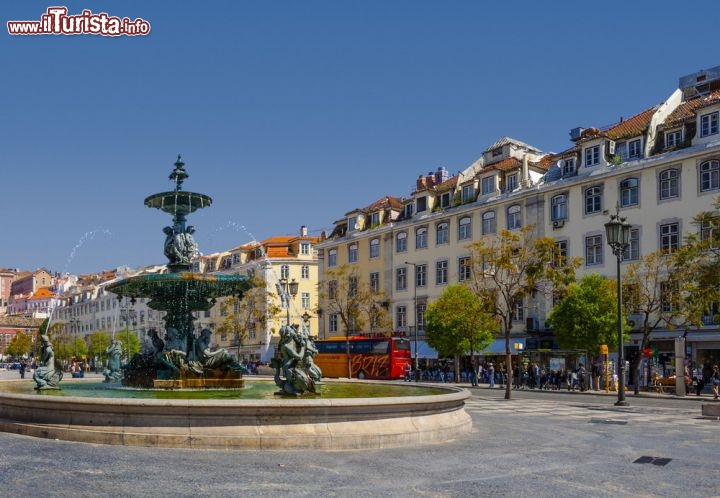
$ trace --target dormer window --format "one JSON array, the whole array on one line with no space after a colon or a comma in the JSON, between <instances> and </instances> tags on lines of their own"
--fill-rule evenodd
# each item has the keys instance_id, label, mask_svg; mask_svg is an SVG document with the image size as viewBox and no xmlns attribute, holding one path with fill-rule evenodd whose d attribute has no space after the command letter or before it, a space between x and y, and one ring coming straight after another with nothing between
<instances>
[{"instance_id":1,"label":"dormer window","mask_svg":"<svg viewBox=\"0 0 720 498\"><path fill-rule=\"evenodd\" d=\"M719 115L720 113L718 111L707 114L700 116L700 136L703 137L718 134L718 127Z\"/></svg>"},{"instance_id":2,"label":"dormer window","mask_svg":"<svg viewBox=\"0 0 720 498\"><path fill-rule=\"evenodd\" d=\"M493 158L497 157L502 156L503 152L502 148L499 148L492 151L492 156Z\"/></svg>"},{"instance_id":3,"label":"dormer window","mask_svg":"<svg viewBox=\"0 0 720 498\"><path fill-rule=\"evenodd\" d=\"M679 130L675 131L669 132L665 134L665 148L669 149L670 148L675 147L680 145L682 141L682 132Z\"/></svg>"},{"instance_id":4,"label":"dormer window","mask_svg":"<svg viewBox=\"0 0 720 498\"><path fill-rule=\"evenodd\" d=\"M371 214L370 219L370 225L374 227L380 225L380 212L376 212Z\"/></svg>"},{"instance_id":5,"label":"dormer window","mask_svg":"<svg viewBox=\"0 0 720 498\"><path fill-rule=\"evenodd\" d=\"M518 175L516 174L511 174L506 177L506 185L507 185L506 189L508 192L513 191L517 188L518 184Z\"/></svg>"},{"instance_id":6,"label":"dormer window","mask_svg":"<svg viewBox=\"0 0 720 498\"><path fill-rule=\"evenodd\" d=\"M300 243L300 253L304 255L309 255L310 253L310 243L304 242L302 243Z\"/></svg>"},{"instance_id":7,"label":"dormer window","mask_svg":"<svg viewBox=\"0 0 720 498\"><path fill-rule=\"evenodd\" d=\"M481 183L481 192L483 195L490 194L495 191L495 176L490 176L488 177L482 178Z\"/></svg>"},{"instance_id":8,"label":"dormer window","mask_svg":"<svg viewBox=\"0 0 720 498\"><path fill-rule=\"evenodd\" d=\"M584 166L587 167L598 165L600 160L600 145L595 146L586 148L584 152Z\"/></svg>"},{"instance_id":9,"label":"dormer window","mask_svg":"<svg viewBox=\"0 0 720 498\"><path fill-rule=\"evenodd\" d=\"M407 204L405 207L405 217L408 218L412 217L412 216L414 213L414 204Z\"/></svg>"},{"instance_id":10,"label":"dormer window","mask_svg":"<svg viewBox=\"0 0 720 498\"><path fill-rule=\"evenodd\" d=\"M470 184L471 185L466 185L462 187L462 202L469 202L473 200L475 191L474 190L474 185Z\"/></svg>"},{"instance_id":11,"label":"dormer window","mask_svg":"<svg viewBox=\"0 0 720 498\"><path fill-rule=\"evenodd\" d=\"M575 159L573 158L568 158L570 159L565 159L564 162L562 172L563 176L573 175L575 172Z\"/></svg>"},{"instance_id":12,"label":"dormer window","mask_svg":"<svg viewBox=\"0 0 720 498\"><path fill-rule=\"evenodd\" d=\"M357 216L353 216L348 219L348 227L347 229L348 233L352 232L359 229L358 217Z\"/></svg>"},{"instance_id":13,"label":"dormer window","mask_svg":"<svg viewBox=\"0 0 720 498\"><path fill-rule=\"evenodd\" d=\"M636 159L642 157L641 143L641 139L636 139L638 140L633 140L628 143L628 159Z\"/></svg>"},{"instance_id":14,"label":"dormer window","mask_svg":"<svg viewBox=\"0 0 720 498\"><path fill-rule=\"evenodd\" d=\"M416 200L417 204L417 210L416 210L418 213L423 212L427 210L427 197L421 197Z\"/></svg>"},{"instance_id":15,"label":"dormer window","mask_svg":"<svg viewBox=\"0 0 720 498\"><path fill-rule=\"evenodd\" d=\"M450 207L450 194L451 193L447 192L443 194L442 194L440 198L440 204L441 208L446 208Z\"/></svg>"}]
</instances>

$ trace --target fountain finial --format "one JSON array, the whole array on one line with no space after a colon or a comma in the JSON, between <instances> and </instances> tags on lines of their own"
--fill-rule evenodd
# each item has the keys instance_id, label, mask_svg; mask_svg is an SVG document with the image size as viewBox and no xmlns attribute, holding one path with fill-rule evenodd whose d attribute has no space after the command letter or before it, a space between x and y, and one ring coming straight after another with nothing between
<instances>
[{"instance_id":1,"label":"fountain finial","mask_svg":"<svg viewBox=\"0 0 720 498\"><path fill-rule=\"evenodd\" d=\"M169 178L176 183L175 191L181 191L184 180L189 177L188 173L185 171L184 167L185 163L182 161L180 153L178 157L174 164L175 168L170 174Z\"/></svg>"}]
</instances>

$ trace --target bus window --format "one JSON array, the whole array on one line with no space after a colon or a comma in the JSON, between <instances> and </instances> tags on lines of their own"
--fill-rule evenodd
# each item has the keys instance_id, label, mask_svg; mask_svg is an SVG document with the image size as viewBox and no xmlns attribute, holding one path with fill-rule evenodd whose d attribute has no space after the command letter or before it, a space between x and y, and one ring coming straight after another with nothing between
<instances>
[{"instance_id":1,"label":"bus window","mask_svg":"<svg viewBox=\"0 0 720 498\"><path fill-rule=\"evenodd\" d=\"M372 346L372 349L371 354L388 354L388 350L389 342L390 341L384 340L380 341L376 341Z\"/></svg>"}]
</instances>

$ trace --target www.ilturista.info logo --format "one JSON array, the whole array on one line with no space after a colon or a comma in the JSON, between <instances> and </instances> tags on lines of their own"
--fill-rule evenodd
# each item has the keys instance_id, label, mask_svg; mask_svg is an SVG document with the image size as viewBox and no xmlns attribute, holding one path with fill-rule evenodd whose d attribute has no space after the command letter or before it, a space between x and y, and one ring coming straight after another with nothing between
<instances>
[{"instance_id":1,"label":"www.ilturista.info logo","mask_svg":"<svg viewBox=\"0 0 720 498\"><path fill-rule=\"evenodd\" d=\"M9 35L47 35L51 34L62 35L88 34L106 36L120 36L124 35L133 36L150 34L150 23L139 17L133 21L126 17L121 19L115 16L110 16L106 13L93 14L90 10L83 10L81 14L75 15L67 15L67 7L48 7L46 14L41 15L41 21L7 21Z\"/></svg>"}]
</instances>

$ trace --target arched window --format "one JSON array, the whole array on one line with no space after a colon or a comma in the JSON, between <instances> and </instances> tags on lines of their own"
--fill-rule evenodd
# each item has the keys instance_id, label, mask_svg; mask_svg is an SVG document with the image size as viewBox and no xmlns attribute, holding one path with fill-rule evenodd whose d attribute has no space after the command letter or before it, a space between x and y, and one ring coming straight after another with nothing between
<instances>
[{"instance_id":1,"label":"arched window","mask_svg":"<svg viewBox=\"0 0 720 498\"><path fill-rule=\"evenodd\" d=\"M601 210L602 201L602 194L601 189L598 185L594 187L591 187L585 190L585 214L590 214L602 211Z\"/></svg>"},{"instance_id":2,"label":"arched window","mask_svg":"<svg viewBox=\"0 0 720 498\"><path fill-rule=\"evenodd\" d=\"M438 245L449 244L449 224L446 222L441 222L436 225L436 244Z\"/></svg>"},{"instance_id":3,"label":"arched window","mask_svg":"<svg viewBox=\"0 0 720 498\"><path fill-rule=\"evenodd\" d=\"M716 160L710 160L700 164L700 191L708 191L720 189L720 161Z\"/></svg>"},{"instance_id":4,"label":"arched window","mask_svg":"<svg viewBox=\"0 0 720 498\"><path fill-rule=\"evenodd\" d=\"M472 221L470 217L464 217L459 220L458 225L458 240L467 240L472 238Z\"/></svg>"},{"instance_id":5,"label":"arched window","mask_svg":"<svg viewBox=\"0 0 720 498\"><path fill-rule=\"evenodd\" d=\"M659 196L661 200L675 198L679 196L679 173L678 169L672 168L661 172L659 176Z\"/></svg>"},{"instance_id":6,"label":"arched window","mask_svg":"<svg viewBox=\"0 0 720 498\"><path fill-rule=\"evenodd\" d=\"M336 249L332 249L328 251L328 265L329 267L333 267L337 266L337 251Z\"/></svg>"},{"instance_id":7,"label":"arched window","mask_svg":"<svg viewBox=\"0 0 720 498\"><path fill-rule=\"evenodd\" d=\"M482 233L483 235L495 233L496 231L496 217L494 211L488 211L482 214Z\"/></svg>"},{"instance_id":8,"label":"arched window","mask_svg":"<svg viewBox=\"0 0 720 498\"><path fill-rule=\"evenodd\" d=\"M370 258L376 258L380 256L380 240L377 238L375 238L370 240Z\"/></svg>"},{"instance_id":9,"label":"arched window","mask_svg":"<svg viewBox=\"0 0 720 498\"><path fill-rule=\"evenodd\" d=\"M507 210L507 226L508 230L518 229L522 227L521 213L521 209L520 205L511 205Z\"/></svg>"},{"instance_id":10,"label":"arched window","mask_svg":"<svg viewBox=\"0 0 720 498\"><path fill-rule=\"evenodd\" d=\"M401 232L396 235L396 252L400 253L401 252L406 252L407 250L407 232Z\"/></svg>"},{"instance_id":11,"label":"arched window","mask_svg":"<svg viewBox=\"0 0 720 498\"><path fill-rule=\"evenodd\" d=\"M552 197L551 202L551 217L552 221L561 220L567 220L568 216L567 203L567 194L560 194Z\"/></svg>"},{"instance_id":12,"label":"arched window","mask_svg":"<svg viewBox=\"0 0 720 498\"><path fill-rule=\"evenodd\" d=\"M427 248L427 228L423 227L416 230L416 249Z\"/></svg>"}]
</instances>

